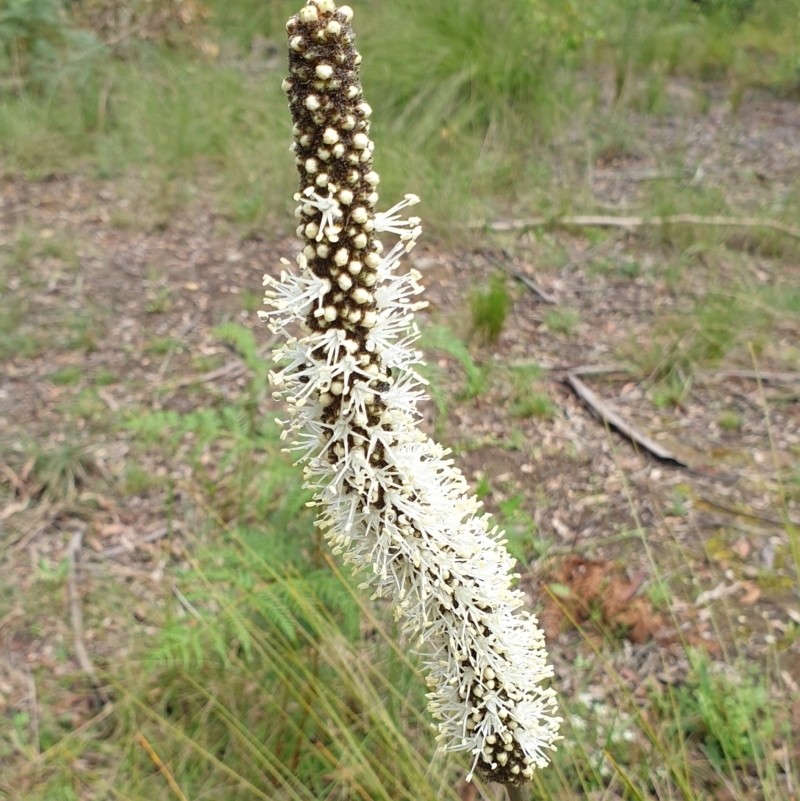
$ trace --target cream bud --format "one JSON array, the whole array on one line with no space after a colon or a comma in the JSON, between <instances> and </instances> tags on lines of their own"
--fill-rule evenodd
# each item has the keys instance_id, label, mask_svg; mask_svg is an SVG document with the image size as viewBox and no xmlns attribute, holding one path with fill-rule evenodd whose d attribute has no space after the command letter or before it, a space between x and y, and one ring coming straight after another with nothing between
<instances>
[{"instance_id":1,"label":"cream bud","mask_svg":"<svg viewBox=\"0 0 800 801\"><path fill-rule=\"evenodd\" d=\"M345 248L340 248L336 253L334 257L334 261L337 266L342 267L346 265L349 259L349 251Z\"/></svg>"},{"instance_id":2,"label":"cream bud","mask_svg":"<svg viewBox=\"0 0 800 801\"><path fill-rule=\"evenodd\" d=\"M365 134L361 133L356 133L353 137L352 143L354 148L358 150L365 150L369 145L369 138Z\"/></svg>"},{"instance_id":3,"label":"cream bud","mask_svg":"<svg viewBox=\"0 0 800 801\"><path fill-rule=\"evenodd\" d=\"M339 193L338 198L343 205L348 206L353 202L354 197L353 192L348 189L344 189Z\"/></svg>"},{"instance_id":4,"label":"cream bud","mask_svg":"<svg viewBox=\"0 0 800 801\"><path fill-rule=\"evenodd\" d=\"M351 300L360 305L371 302L373 298L372 294L362 287L358 287L350 293Z\"/></svg>"},{"instance_id":5,"label":"cream bud","mask_svg":"<svg viewBox=\"0 0 800 801\"><path fill-rule=\"evenodd\" d=\"M315 67L315 73L318 78L322 81L327 81L332 77L334 70L332 66L328 64L320 64Z\"/></svg>"},{"instance_id":6,"label":"cream bud","mask_svg":"<svg viewBox=\"0 0 800 801\"><path fill-rule=\"evenodd\" d=\"M313 4L300 9L299 15L300 21L306 24L318 21L319 17L318 16L317 9Z\"/></svg>"},{"instance_id":7,"label":"cream bud","mask_svg":"<svg viewBox=\"0 0 800 801\"><path fill-rule=\"evenodd\" d=\"M306 98L304 102L305 107L310 111L316 111L321 108L321 104L318 97L313 94L309 94Z\"/></svg>"},{"instance_id":8,"label":"cream bud","mask_svg":"<svg viewBox=\"0 0 800 801\"><path fill-rule=\"evenodd\" d=\"M327 128L323 134L323 142L328 145L333 145L338 142L339 138L339 134L335 129L331 128Z\"/></svg>"},{"instance_id":9,"label":"cream bud","mask_svg":"<svg viewBox=\"0 0 800 801\"><path fill-rule=\"evenodd\" d=\"M350 219L357 224L363 224L368 218L368 213L365 208L361 207L357 207L351 212Z\"/></svg>"}]
</instances>

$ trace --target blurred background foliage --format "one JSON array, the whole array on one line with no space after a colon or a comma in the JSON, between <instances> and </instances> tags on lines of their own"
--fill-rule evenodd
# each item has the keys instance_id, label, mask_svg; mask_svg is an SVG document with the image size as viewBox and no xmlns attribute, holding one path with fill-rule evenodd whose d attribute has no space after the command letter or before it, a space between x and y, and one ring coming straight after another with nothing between
<instances>
[{"instance_id":1,"label":"blurred background foliage","mask_svg":"<svg viewBox=\"0 0 800 801\"><path fill-rule=\"evenodd\" d=\"M667 82L714 83L715 90L727 92L734 109L746 88L760 87L782 95L800 94L800 0L543 0L369 0L357 4L356 21L366 95L374 107L378 165L388 196L412 189L423 196L432 212L426 220L444 232L449 221L478 215L487 207L518 211L557 210L571 200L553 187L551 154L583 164L607 140L624 136L624 112L668 113L672 102ZM35 177L80 168L103 178L131 174L149 181L179 181L187 198L210 188L223 213L252 225L283 225L294 168L284 152L290 140L289 121L279 83L284 70L284 23L297 4L274 0L8 0L0 7L0 152L6 165Z\"/></svg>"}]
</instances>

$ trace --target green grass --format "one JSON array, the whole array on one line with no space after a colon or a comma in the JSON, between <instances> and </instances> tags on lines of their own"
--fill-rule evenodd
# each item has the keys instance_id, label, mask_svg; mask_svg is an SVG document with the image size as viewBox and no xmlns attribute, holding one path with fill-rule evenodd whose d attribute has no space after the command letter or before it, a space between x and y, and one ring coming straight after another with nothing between
<instances>
[{"instance_id":1,"label":"green grass","mask_svg":"<svg viewBox=\"0 0 800 801\"><path fill-rule=\"evenodd\" d=\"M489 286L486 290L476 290L470 299L473 331L482 339L487 342L492 343L496 341L502 331L507 316L512 304L512 299L507 289L505 276L499 275L491 279Z\"/></svg>"},{"instance_id":2,"label":"green grass","mask_svg":"<svg viewBox=\"0 0 800 801\"><path fill-rule=\"evenodd\" d=\"M605 0L587 9L554 0L512 0L499 11L480 0L405 1L364 5L356 10L366 95L375 108L376 159L387 200L413 189L424 198L428 225L445 234L447 221L484 215L488 208L553 209L571 201L547 193L552 167L544 148L576 125L587 144L615 126L621 107L668 110L665 82L674 78L724 81L733 96L757 85L788 94L797 90L798 37L787 20L796 19L800 0L758 0L746 14L730 13L719 3L698 4L685 0L662 3ZM130 212L114 211L124 225L166 226L178 209L210 191L220 212L249 227L286 226L287 199L295 181L291 161L284 156L291 134L278 72L249 72L236 66L246 61L253 36L280 43L292 2L217 1L205 38L220 41L227 57L211 63L186 49L168 51L144 44L127 47L125 59L113 59L88 38L71 40L41 75L33 71L19 93L0 92L0 151L9 166L38 177L75 169L106 178L135 175L137 201ZM598 109L601 75L615 73L618 97L613 109ZM578 167L585 158L585 147L561 151ZM62 257L74 261L67 242ZM600 150L610 154L611 139Z\"/></svg>"},{"instance_id":3,"label":"green grass","mask_svg":"<svg viewBox=\"0 0 800 801\"><path fill-rule=\"evenodd\" d=\"M550 331L567 336L573 335L580 321L578 313L572 310L567 310L559 311L553 310L548 312L545 318L545 324Z\"/></svg>"}]
</instances>

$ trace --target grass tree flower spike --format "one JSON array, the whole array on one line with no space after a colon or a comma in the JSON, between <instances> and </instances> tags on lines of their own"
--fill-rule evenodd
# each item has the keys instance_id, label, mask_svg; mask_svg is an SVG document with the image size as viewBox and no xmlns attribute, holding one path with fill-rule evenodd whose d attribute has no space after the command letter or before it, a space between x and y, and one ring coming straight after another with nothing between
<instances>
[{"instance_id":1,"label":"grass tree flower spike","mask_svg":"<svg viewBox=\"0 0 800 801\"><path fill-rule=\"evenodd\" d=\"M444 749L471 753L470 774L478 768L488 779L514 785L523 783L548 762L558 731L554 691L541 685L553 672L547 665L543 636L511 581L512 560L496 527L489 530L488 517L478 515L480 505L446 451L419 431L417 405L424 397L423 380L414 370L422 355L411 347L418 336L412 313L422 307L418 271L399 272L402 256L414 247L421 230L419 219L400 214L420 200L412 194L385 212L377 212L379 176L374 170L368 105L363 99L358 70L361 59L353 45L352 10L328 0L311 0L287 22L290 76L283 82L294 124L292 149L300 176L300 190L296 195L297 234L306 245L297 257L298 271L264 277L266 311L260 314L286 340L276 355L285 366L271 376L275 396L288 402L290 413L281 437L290 439L321 513L318 522L334 552L369 575L361 587L373 589L375 597L387 597L424 654L429 686L429 704ZM387 252L375 234L392 235L399 241Z\"/></svg>"}]
</instances>

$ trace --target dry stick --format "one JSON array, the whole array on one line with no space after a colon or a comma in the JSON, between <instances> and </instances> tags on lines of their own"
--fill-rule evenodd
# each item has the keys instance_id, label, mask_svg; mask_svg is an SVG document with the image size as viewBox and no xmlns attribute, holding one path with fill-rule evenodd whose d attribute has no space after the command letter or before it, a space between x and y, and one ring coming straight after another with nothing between
<instances>
[{"instance_id":1,"label":"dry stick","mask_svg":"<svg viewBox=\"0 0 800 801\"><path fill-rule=\"evenodd\" d=\"M141 732L136 732L136 738L139 743L145 750L151 759L157 767L177 797L182 801L189 801L182 791L166 765L162 761L159 756Z\"/></svg>"},{"instance_id":2,"label":"dry stick","mask_svg":"<svg viewBox=\"0 0 800 801\"><path fill-rule=\"evenodd\" d=\"M800 383L800 373L768 372L763 373L753 370L732 370L717 371L708 376L711 379L723 380L729 378L736 378L753 380L757 381L759 380L770 383Z\"/></svg>"},{"instance_id":3,"label":"dry stick","mask_svg":"<svg viewBox=\"0 0 800 801\"><path fill-rule=\"evenodd\" d=\"M174 583L172 586L172 591L184 609L194 617L198 621L203 622L203 617Z\"/></svg>"},{"instance_id":4,"label":"dry stick","mask_svg":"<svg viewBox=\"0 0 800 801\"><path fill-rule=\"evenodd\" d=\"M245 374L249 368L242 360L236 360L203 375L198 378L186 377L180 380L177 385L180 388L188 386L195 382L200 383L208 383L226 377L230 380ZM273 347L277 341L277 337L274 334L257 352L258 359L263 359Z\"/></svg>"},{"instance_id":5,"label":"dry stick","mask_svg":"<svg viewBox=\"0 0 800 801\"><path fill-rule=\"evenodd\" d=\"M133 542L130 546L124 545L116 546L105 549L99 554L100 557L108 559L117 557L133 551L137 547L141 545L152 543L164 538L168 532L168 528L166 525L158 528L152 532Z\"/></svg>"},{"instance_id":6,"label":"dry stick","mask_svg":"<svg viewBox=\"0 0 800 801\"><path fill-rule=\"evenodd\" d=\"M533 280L523 274L509 270L509 274L532 292L538 296L546 303L553 305L559 305L558 300L553 296L549 294L543 289Z\"/></svg>"},{"instance_id":7,"label":"dry stick","mask_svg":"<svg viewBox=\"0 0 800 801\"><path fill-rule=\"evenodd\" d=\"M241 361L235 361L222 366L197 378L185 378L180 380L177 385L180 389L193 383L209 383L221 378L227 377L231 379L237 378L247 372L247 366Z\"/></svg>"},{"instance_id":8,"label":"dry stick","mask_svg":"<svg viewBox=\"0 0 800 801\"><path fill-rule=\"evenodd\" d=\"M678 224L731 227L765 228L777 231L794 238L800 239L800 230L774 220L762 220L755 218L715 216L708 217L689 214L650 217L634 216L581 215L570 216L540 217L530 219L471 223L470 228L484 228L496 232L522 231L541 226L584 227L612 227L629 229L646 226L662 226Z\"/></svg>"},{"instance_id":9,"label":"dry stick","mask_svg":"<svg viewBox=\"0 0 800 801\"><path fill-rule=\"evenodd\" d=\"M31 736L33 743L35 752L37 757L41 756L38 704L35 680L30 668L26 665L25 668L25 673L28 686L30 702L30 722Z\"/></svg>"},{"instance_id":10,"label":"dry stick","mask_svg":"<svg viewBox=\"0 0 800 801\"><path fill-rule=\"evenodd\" d=\"M536 367L544 372L553 373L569 372L577 376L619 374L630 374L634 371L628 366L619 364L601 365L583 365L553 364L542 364L541 362L528 360L515 360L509 362L508 366L513 368Z\"/></svg>"},{"instance_id":11,"label":"dry stick","mask_svg":"<svg viewBox=\"0 0 800 801\"><path fill-rule=\"evenodd\" d=\"M68 584L68 591L76 657L81 668L89 677L98 696L104 704L109 702L109 698L101 686L94 667L86 649L83 639L83 618L81 605L77 587L77 559L83 540L83 530L72 535L67 551L69 561Z\"/></svg>"},{"instance_id":12,"label":"dry stick","mask_svg":"<svg viewBox=\"0 0 800 801\"><path fill-rule=\"evenodd\" d=\"M731 515L739 517L747 518L782 528L786 525L786 521L780 519L775 517L750 511L738 510L715 499L709 496L701 494L698 498L707 504ZM793 518L787 513L787 521L793 525L800 525L800 518Z\"/></svg>"},{"instance_id":13,"label":"dry stick","mask_svg":"<svg viewBox=\"0 0 800 801\"><path fill-rule=\"evenodd\" d=\"M627 423L617 414L606 406L590 388L573 372L568 372L564 379L570 386L579 398L602 420L632 441L662 460L686 468L687 464L680 460L672 453L638 431L635 427Z\"/></svg>"}]
</instances>

